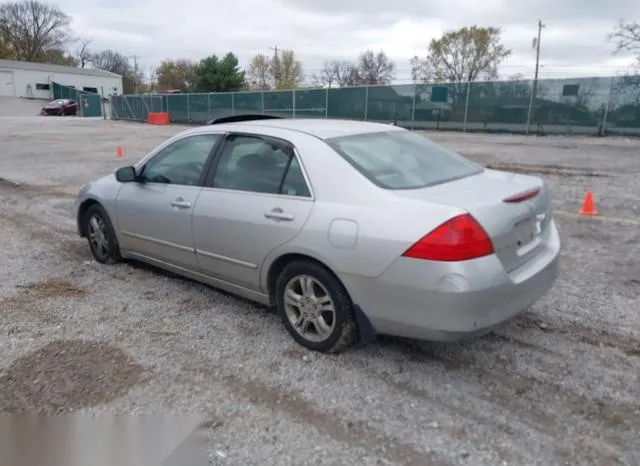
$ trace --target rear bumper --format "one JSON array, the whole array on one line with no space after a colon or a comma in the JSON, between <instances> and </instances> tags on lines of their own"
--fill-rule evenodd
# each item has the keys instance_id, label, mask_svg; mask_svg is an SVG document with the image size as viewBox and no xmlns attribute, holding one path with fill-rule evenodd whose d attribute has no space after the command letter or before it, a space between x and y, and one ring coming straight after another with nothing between
<instances>
[{"instance_id":1,"label":"rear bumper","mask_svg":"<svg viewBox=\"0 0 640 466\"><path fill-rule=\"evenodd\" d=\"M561 241L555 224L552 220L547 230L544 247L533 259L521 267L508 273L495 255L461 263L437 263L401 258L376 279L363 279L351 276L342 278L353 299L362 309L371 322L377 333L435 341L453 341L480 335L502 326L540 299L551 289L557 278Z\"/></svg>"}]
</instances>

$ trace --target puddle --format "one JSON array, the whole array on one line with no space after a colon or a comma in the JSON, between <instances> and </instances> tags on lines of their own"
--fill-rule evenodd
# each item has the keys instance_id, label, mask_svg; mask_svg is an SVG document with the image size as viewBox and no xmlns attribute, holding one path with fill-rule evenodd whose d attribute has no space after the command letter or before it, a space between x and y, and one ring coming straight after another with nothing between
<instances>
[{"instance_id":1,"label":"puddle","mask_svg":"<svg viewBox=\"0 0 640 466\"><path fill-rule=\"evenodd\" d=\"M49 304L47 300L56 299L81 299L89 295L89 291L83 287L80 287L66 280L56 277L17 286L15 287L21 291L15 295L0 301L0 308L10 311L16 311L48 324L59 324L59 318L55 312L55 306Z\"/></svg>"},{"instance_id":2,"label":"puddle","mask_svg":"<svg viewBox=\"0 0 640 466\"><path fill-rule=\"evenodd\" d=\"M20 285L16 287L23 290L23 298L42 299L58 297L63 298L76 298L86 296L88 293L86 289L79 287L66 280L55 277L38 282L34 282L26 285Z\"/></svg>"},{"instance_id":3,"label":"puddle","mask_svg":"<svg viewBox=\"0 0 640 466\"><path fill-rule=\"evenodd\" d=\"M130 389L141 382L145 370L120 349L104 343L81 341L55 341L36 351L17 359L0 377L0 412L34 411L47 414L64 412L106 403L122 396Z\"/></svg>"}]
</instances>

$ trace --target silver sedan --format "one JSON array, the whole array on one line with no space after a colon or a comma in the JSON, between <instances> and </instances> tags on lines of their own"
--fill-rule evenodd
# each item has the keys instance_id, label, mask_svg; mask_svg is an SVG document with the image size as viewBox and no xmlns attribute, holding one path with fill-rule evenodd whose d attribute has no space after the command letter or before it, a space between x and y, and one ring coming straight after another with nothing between
<instances>
[{"instance_id":1,"label":"silver sedan","mask_svg":"<svg viewBox=\"0 0 640 466\"><path fill-rule=\"evenodd\" d=\"M142 261L277 309L284 325L296 341L310 349L325 352L339 352L358 340L370 341L377 333L437 341L450 341L486 333L502 325L543 297L554 284L561 244L552 213L550 192L541 178L486 169L420 135L395 126L353 121L248 117L224 120L178 133L133 166L123 167L82 187L76 202L78 232L88 243L95 260L110 265L125 259Z\"/></svg>"}]
</instances>

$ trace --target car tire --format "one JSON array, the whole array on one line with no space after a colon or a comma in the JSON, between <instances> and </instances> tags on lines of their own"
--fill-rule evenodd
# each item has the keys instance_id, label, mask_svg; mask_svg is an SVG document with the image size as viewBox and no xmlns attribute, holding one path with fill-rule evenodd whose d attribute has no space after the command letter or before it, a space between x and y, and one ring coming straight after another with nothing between
<instances>
[{"instance_id":1,"label":"car tire","mask_svg":"<svg viewBox=\"0 0 640 466\"><path fill-rule=\"evenodd\" d=\"M357 340L358 330L352 302L346 290L339 280L324 267L311 261L295 261L286 265L276 280L275 299L277 309L284 326L298 343L311 350L326 353L340 353L350 346ZM307 294L302 288L306 284Z\"/></svg>"},{"instance_id":2,"label":"car tire","mask_svg":"<svg viewBox=\"0 0 640 466\"><path fill-rule=\"evenodd\" d=\"M93 204L88 209L85 216L85 229L91 253L95 260L100 263L111 265L122 261L116 235L108 215L103 207L98 204Z\"/></svg>"}]
</instances>

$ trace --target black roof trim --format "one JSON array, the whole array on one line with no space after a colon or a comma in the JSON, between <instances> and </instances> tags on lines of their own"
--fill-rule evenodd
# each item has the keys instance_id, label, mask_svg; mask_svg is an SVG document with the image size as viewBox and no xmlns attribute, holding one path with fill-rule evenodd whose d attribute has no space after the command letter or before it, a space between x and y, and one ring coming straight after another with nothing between
<instances>
[{"instance_id":1,"label":"black roof trim","mask_svg":"<svg viewBox=\"0 0 640 466\"><path fill-rule=\"evenodd\" d=\"M205 124L209 125L225 123L240 122L261 120L278 119L282 119L282 117L274 115L260 114L240 114L238 115L231 115L229 116L216 118L209 121Z\"/></svg>"}]
</instances>

